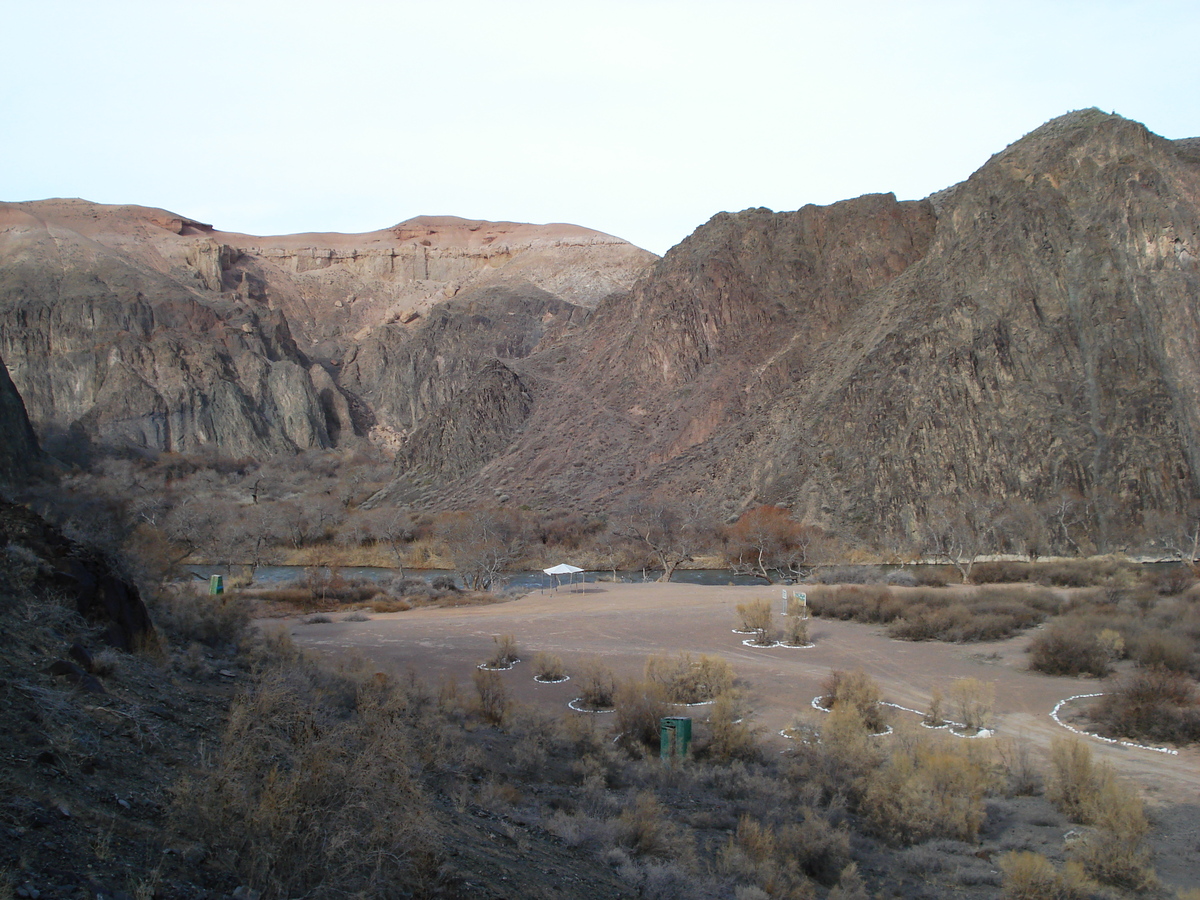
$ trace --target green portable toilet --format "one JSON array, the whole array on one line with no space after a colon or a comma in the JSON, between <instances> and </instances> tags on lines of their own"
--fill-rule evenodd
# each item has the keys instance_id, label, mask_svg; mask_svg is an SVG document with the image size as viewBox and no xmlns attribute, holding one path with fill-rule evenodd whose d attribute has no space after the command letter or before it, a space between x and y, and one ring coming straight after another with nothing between
<instances>
[{"instance_id":1,"label":"green portable toilet","mask_svg":"<svg viewBox=\"0 0 1200 900\"><path fill-rule=\"evenodd\" d=\"M223 576L218 574L210 575L209 586L209 594L214 596L224 594Z\"/></svg>"},{"instance_id":2,"label":"green portable toilet","mask_svg":"<svg viewBox=\"0 0 1200 900\"><path fill-rule=\"evenodd\" d=\"M688 717L663 717L660 724L660 755L662 759L682 758L688 755L692 734L692 719Z\"/></svg>"}]
</instances>

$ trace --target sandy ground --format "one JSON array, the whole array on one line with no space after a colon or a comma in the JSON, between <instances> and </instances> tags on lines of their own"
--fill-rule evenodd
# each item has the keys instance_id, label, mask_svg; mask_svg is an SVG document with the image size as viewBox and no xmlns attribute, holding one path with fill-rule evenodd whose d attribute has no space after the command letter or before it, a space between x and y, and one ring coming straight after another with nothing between
<instances>
[{"instance_id":1,"label":"sandy ground","mask_svg":"<svg viewBox=\"0 0 1200 900\"><path fill-rule=\"evenodd\" d=\"M640 677L647 655L685 652L723 655L733 667L766 744L783 748L787 742L776 735L800 713L811 715L810 702L831 670L861 668L880 683L887 701L924 710L934 688L947 689L955 678L970 676L996 685L995 726L1000 736L1024 737L1041 753L1047 752L1052 738L1069 734L1048 716L1059 699L1103 690L1099 680L1047 677L1027 671L1025 650L1032 633L990 644L915 643L891 640L879 627L817 618L810 621L811 649L743 647L744 636L735 634L737 603L764 597L780 607L780 588L667 584L588 584L585 590L532 593L518 600L484 607L429 609L373 616L369 622L304 624L302 618L285 621L299 643L330 653L358 651L381 670L399 674L411 668L432 685L453 676L468 694L475 666L491 654L494 634L514 634L527 660L502 675L517 701L563 711L576 694L571 681L555 685L536 684L529 661L537 650L561 655L569 672L587 657L598 657L620 676ZM1184 749L1176 756L1088 740L1096 756L1139 783L1151 804L1200 804L1200 750Z\"/></svg>"}]
</instances>

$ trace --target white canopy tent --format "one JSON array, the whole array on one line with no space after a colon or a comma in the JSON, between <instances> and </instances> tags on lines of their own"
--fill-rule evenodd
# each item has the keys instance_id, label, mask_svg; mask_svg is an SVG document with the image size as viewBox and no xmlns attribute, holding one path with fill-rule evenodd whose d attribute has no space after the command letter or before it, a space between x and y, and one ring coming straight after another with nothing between
<instances>
[{"instance_id":1,"label":"white canopy tent","mask_svg":"<svg viewBox=\"0 0 1200 900\"><path fill-rule=\"evenodd\" d=\"M568 564L559 564L549 568L543 569L543 572L551 577L551 581L552 589L557 590L560 576L570 576L569 583L573 585L575 575L584 572L584 569Z\"/></svg>"}]
</instances>

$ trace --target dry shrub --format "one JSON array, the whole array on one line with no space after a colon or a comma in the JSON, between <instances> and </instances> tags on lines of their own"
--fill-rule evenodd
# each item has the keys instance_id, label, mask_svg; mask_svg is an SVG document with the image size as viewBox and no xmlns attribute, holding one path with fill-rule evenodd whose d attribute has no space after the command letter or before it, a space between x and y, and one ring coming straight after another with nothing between
<instances>
[{"instance_id":1,"label":"dry shrub","mask_svg":"<svg viewBox=\"0 0 1200 900\"><path fill-rule=\"evenodd\" d=\"M1033 796L1041 793L1043 786L1042 774L1035 764L1029 743L1021 737L1016 740L1002 738L997 744L997 751L1006 782L1005 789L1008 796Z\"/></svg>"},{"instance_id":2,"label":"dry shrub","mask_svg":"<svg viewBox=\"0 0 1200 900\"><path fill-rule=\"evenodd\" d=\"M473 680L478 696L478 708L481 716L487 721L495 725L503 725L512 705L506 686L497 672L477 669L473 674Z\"/></svg>"},{"instance_id":3,"label":"dry shrub","mask_svg":"<svg viewBox=\"0 0 1200 900\"><path fill-rule=\"evenodd\" d=\"M778 877L775 870L781 861L774 830L769 824L762 823L747 814L742 814L736 830L719 852L717 862L718 870L726 875L771 883Z\"/></svg>"},{"instance_id":4,"label":"dry shrub","mask_svg":"<svg viewBox=\"0 0 1200 900\"><path fill-rule=\"evenodd\" d=\"M782 847L773 827L744 814L738 821L738 828L718 854L716 864L721 874L746 881L757 882L758 896L788 896L796 894L806 881L796 862Z\"/></svg>"},{"instance_id":5,"label":"dry shrub","mask_svg":"<svg viewBox=\"0 0 1200 900\"><path fill-rule=\"evenodd\" d=\"M995 698L995 683L985 683L973 678L965 677L952 682L949 693L950 700L966 731L970 733L975 733L989 726Z\"/></svg>"},{"instance_id":6,"label":"dry shrub","mask_svg":"<svg viewBox=\"0 0 1200 900\"><path fill-rule=\"evenodd\" d=\"M874 733L883 732L886 728L885 708L880 703L882 696L878 684L860 669L849 673L835 669L822 683L821 705L826 709L835 710L841 707L851 707L856 711L866 729Z\"/></svg>"},{"instance_id":7,"label":"dry shrub","mask_svg":"<svg viewBox=\"0 0 1200 900\"><path fill-rule=\"evenodd\" d=\"M1089 878L1077 862L1069 861L1061 872L1057 871L1049 860L1040 854L1028 851L1008 852L999 858L998 864L1003 874L1003 896L1009 900L1086 900L1094 895L1098 886Z\"/></svg>"},{"instance_id":8,"label":"dry shrub","mask_svg":"<svg viewBox=\"0 0 1200 900\"><path fill-rule=\"evenodd\" d=\"M1138 891L1149 890L1158 884L1150 862L1151 855L1146 840L1150 829L1140 797L1125 783L1117 781L1109 772L1101 781L1095 797L1090 821L1096 830L1087 834L1072 850L1072 854L1088 874L1100 881Z\"/></svg>"},{"instance_id":9,"label":"dry shrub","mask_svg":"<svg viewBox=\"0 0 1200 900\"><path fill-rule=\"evenodd\" d=\"M784 630L783 642L789 646L798 647L804 647L810 642L808 620L797 615L792 615L787 618Z\"/></svg>"},{"instance_id":10,"label":"dry shrub","mask_svg":"<svg viewBox=\"0 0 1200 900\"><path fill-rule=\"evenodd\" d=\"M383 896L406 890L421 892L438 867L435 825L426 797L411 768L414 736L409 722L410 698L385 680L356 685L300 664L263 670L251 689L234 703L218 759L211 769L181 781L174 794L174 825L189 838L205 843L215 857L236 871L244 884L252 884L269 896L341 897L350 894Z\"/></svg>"},{"instance_id":11,"label":"dry shrub","mask_svg":"<svg viewBox=\"0 0 1200 900\"><path fill-rule=\"evenodd\" d=\"M1134 564L1111 557L1041 562L1030 565L1032 579L1040 583L1062 587L1085 587L1110 584L1116 581L1132 581L1136 576L1138 567Z\"/></svg>"},{"instance_id":12,"label":"dry shrub","mask_svg":"<svg viewBox=\"0 0 1200 900\"><path fill-rule=\"evenodd\" d=\"M732 694L726 693L716 698L711 709L709 718L710 738L697 755L726 762L734 760L750 761L758 759L761 755L753 729L740 705Z\"/></svg>"},{"instance_id":13,"label":"dry shrub","mask_svg":"<svg viewBox=\"0 0 1200 900\"><path fill-rule=\"evenodd\" d=\"M1193 644L1186 636L1161 629L1149 629L1135 636L1127 654L1140 665L1147 667L1159 667L1181 673L1192 671L1195 663Z\"/></svg>"},{"instance_id":14,"label":"dry shrub","mask_svg":"<svg viewBox=\"0 0 1200 900\"><path fill-rule=\"evenodd\" d=\"M1085 822L1089 818L1098 784L1099 776L1089 748L1078 739L1054 739L1051 750L1052 778L1046 796L1072 821Z\"/></svg>"},{"instance_id":15,"label":"dry shrub","mask_svg":"<svg viewBox=\"0 0 1200 900\"><path fill-rule=\"evenodd\" d=\"M614 708L614 702L616 683L612 670L593 657L583 663L579 675L580 693L579 700L583 708L593 710L604 710Z\"/></svg>"},{"instance_id":16,"label":"dry shrub","mask_svg":"<svg viewBox=\"0 0 1200 900\"><path fill-rule=\"evenodd\" d=\"M1083 622L1074 621L1055 624L1036 636L1028 647L1031 655L1030 668L1051 675L1091 675L1103 678L1111 670L1109 654L1098 638L1098 630L1088 627Z\"/></svg>"},{"instance_id":17,"label":"dry shrub","mask_svg":"<svg viewBox=\"0 0 1200 900\"><path fill-rule=\"evenodd\" d=\"M756 633L755 642L762 644L769 644L773 640L774 628L774 613L770 602L764 598L737 604L736 610L739 621L739 631Z\"/></svg>"},{"instance_id":18,"label":"dry shrub","mask_svg":"<svg viewBox=\"0 0 1200 900\"><path fill-rule=\"evenodd\" d=\"M955 742L940 741L936 743L896 747L885 765L870 777L859 808L873 832L891 842L915 843L937 837L973 841L985 817L984 795L990 785L991 777L985 760Z\"/></svg>"},{"instance_id":19,"label":"dry shrub","mask_svg":"<svg viewBox=\"0 0 1200 900\"><path fill-rule=\"evenodd\" d=\"M147 605L156 628L175 643L187 643L196 641L211 647L237 645L246 635L252 616L250 603L237 592L214 596L199 593L193 590L176 588L162 592Z\"/></svg>"},{"instance_id":20,"label":"dry shrub","mask_svg":"<svg viewBox=\"0 0 1200 900\"><path fill-rule=\"evenodd\" d=\"M860 874L856 863L850 861L840 875L837 883L827 896L827 900L870 900L870 895Z\"/></svg>"},{"instance_id":21,"label":"dry shrub","mask_svg":"<svg viewBox=\"0 0 1200 900\"><path fill-rule=\"evenodd\" d=\"M804 807L802 821L777 828L744 814L739 820L736 831L718 853L717 868L723 875L755 882L761 887L764 896L811 896L810 878L827 885L834 883L849 861L849 837L845 830L835 828L825 819L809 807Z\"/></svg>"},{"instance_id":22,"label":"dry shrub","mask_svg":"<svg viewBox=\"0 0 1200 900\"><path fill-rule=\"evenodd\" d=\"M690 653L682 653L675 657L654 656L647 658L644 671L646 680L660 684L663 688L668 702L675 704L690 704L710 701L732 688L734 678L732 669L727 661L719 657L701 655L698 660L693 660Z\"/></svg>"},{"instance_id":23,"label":"dry shrub","mask_svg":"<svg viewBox=\"0 0 1200 900\"><path fill-rule=\"evenodd\" d=\"M947 724L943 714L943 703L944 699L942 691L935 687L932 692L929 708L923 718L923 723L931 727L940 727Z\"/></svg>"},{"instance_id":24,"label":"dry shrub","mask_svg":"<svg viewBox=\"0 0 1200 900\"><path fill-rule=\"evenodd\" d=\"M1028 563L1020 561L1003 560L978 562L972 567L971 572L972 581L977 584L1010 583L1033 580L1031 576L1034 569Z\"/></svg>"},{"instance_id":25,"label":"dry shrub","mask_svg":"<svg viewBox=\"0 0 1200 900\"><path fill-rule=\"evenodd\" d=\"M617 840L620 845L639 857L646 856L687 863L695 858L695 846L691 836L671 820L671 815L652 792L645 791L638 794L633 804L622 811L617 820Z\"/></svg>"},{"instance_id":26,"label":"dry shrub","mask_svg":"<svg viewBox=\"0 0 1200 900\"><path fill-rule=\"evenodd\" d=\"M1072 854L1089 875L1102 881L1136 890L1150 889L1156 882L1145 841L1150 827L1140 798L1132 788L1117 779L1110 766L1094 764L1090 749L1076 738L1054 740L1051 749L1053 773L1048 796L1070 819L1095 828L1072 849Z\"/></svg>"},{"instance_id":27,"label":"dry shrub","mask_svg":"<svg viewBox=\"0 0 1200 900\"><path fill-rule=\"evenodd\" d=\"M510 668L516 663L520 661L520 652L514 636L510 634L493 635L494 644L493 653L483 665L493 669L505 669Z\"/></svg>"},{"instance_id":28,"label":"dry shrub","mask_svg":"<svg viewBox=\"0 0 1200 900\"><path fill-rule=\"evenodd\" d=\"M1181 594L1197 583L1197 578L1191 567L1181 564L1153 573L1149 579L1152 587L1159 595L1170 596Z\"/></svg>"},{"instance_id":29,"label":"dry shrub","mask_svg":"<svg viewBox=\"0 0 1200 900\"><path fill-rule=\"evenodd\" d=\"M1187 743L1200 741L1200 708L1193 683L1179 672L1157 667L1134 671L1121 680L1095 706L1093 716L1106 732L1113 736L1161 742Z\"/></svg>"},{"instance_id":30,"label":"dry shrub","mask_svg":"<svg viewBox=\"0 0 1200 900\"><path fill-rule=\"evenodd\" d=\"M563 680L566 676L563 660L557 655L540 652L534 656L533 665L536 679L540 681L551 682Z\"/></svg>"},{"instance_id":31,"label":"dry shrub","mask_svg":"<svg viewBox=\"0 0 1200 900\"><path fill-rule=\"evenodd\" d=\"M961 574L952 566L920 565L913 568L912 573L920 586L938 588L961 582Z\"/></svg>"},{"instance_id":32,"label":"dry shrub","mask_svg":"<svg viewBox=\"0 0 1200 900\"><path fill-rule=\"evenodd\" d=\"M802 821L785 826L780 832L780 842L784 850L796 863L805 874L823 884L833 884L850 860L850 835L844 827L836 827L822 815L810 807L804 807Z\"/></svg>"},{"instance_id":33,"label":"dry shrub","mask_svg":"<svg viewBox=\"0 0 1200 900\"><path fill-rule=\"evenodd\" d=\"M314 596L310 590L304 588L290 587L280 587L278 588L256 588L237 592L252 599L268 603L276 603L293 606L303 609L309 609L313 608L315 600Z\"/></svg>"},{"instance_id":34,"label":"dry shrub","mask_svg":"<svg viewBox=\"0 0 1200 900\"><path fill-rule=\"evenodd\" d=\"M518 707L509 730L517 736L511 755L511 761L527 778L534 779L543 772L545 764L552 754L561 751L565 752L566 742L560 726L560 717L526 707Z\"/></svg>"},{"instance_id":35,"label":"dry shrub","mask_svg":"<svg viewBox=\"0 0 1200 900\"><path fill-rule=\"evenodd\" d=\"M974 590L970 595L954 598L935 592L912 592L909 596L901 617L894 619L889 627L889 636L905 640L936 640L956 642L973 642L1001 640L1044 621L1049 613L1058 611L1059 603L1048 589L1024 586L986 586Z\"/></svg>"},{"instance_id":36,"label":"dry shrub","mask_svg":"<svg viewBox=\"0 0 1200 900\"><path fill-rule=\"evenodd\" d=\"M1048 589L1025 586L1005 587L990 586L977 589L969 595L951 594L937 590L909 590L899 595L883 585L841 586L830 592L815 593L810 605L814 615L887 625L890 637L906 640L937 640L961 642L999 640L1044 621L1048 614L1058 611L1059 602Z\"/></svg>"},{"instance_id":37,"label":"dry shrub","mask_svg":"<svg viewBox=\"0 0 1200 900\"><path fill-rule=\"evenodd\" d=\"M666 688L659 682L647 680L624 682L617 687L614 698L616 726L623 744L630 749L640 748L657 749L660 742L659 730L662 718L668 714L669 709Z\"/></svg>"},{"instance_id":38,"label":"dry shrub","mask_svg":"<svg viewBox=\"0 0 1200 900\"><path fill-rule=\"evenodd\" d=\"M406 599L391 597L383 594L379 594L369 600L368 605L372 611L379 613L402 612L412 609L412 605Z\"/></svg>"},{"instance_id":39,"label":"dry shrub","mask_svg":"<svg viewBox=\"0 0 1200 900\"><path fill-rule=\"evenodd\" d=\"M816 616L873 623L887 623L903 614L904 607L889 588L883 585L843 585L831 591L813 592L808 603L811 613Z\"/></svg>"},{"instance_id":40,"label":"dry shrub","mask_svg":"<svg viewBox=\"0 0 1200 900\"><path fill-rule=\"evenodd\" d=\"M439 683L437 698L438 708L444 712L450 713L459 712L464 708L457 680L453 675Z\"/></svg>"},{"instance_id":41,"label":"dry shrub","mask_svg":"<svg viewBox=\"0 0 1200 900\"><path fill-rule=\"evenodd\" d=\"M866 784L869 774L880 766L885 756L881 742L870 734L857 708L850 704L835 706L829 714L823 717L820 730L820 742L810 741L796 742L792 759L792 776L794 783L804 785L812 802L827 803L838 797L858 796Z\"/></svg>"}]
</instances>

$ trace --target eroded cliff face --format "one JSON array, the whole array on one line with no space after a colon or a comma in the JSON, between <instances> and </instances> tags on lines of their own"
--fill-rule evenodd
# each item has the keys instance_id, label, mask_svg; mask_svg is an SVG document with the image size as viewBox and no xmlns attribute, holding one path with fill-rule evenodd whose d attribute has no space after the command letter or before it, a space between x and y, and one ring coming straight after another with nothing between
<instances>
[{"instance_id":1,"label":"eroded cliff face","mask_svg":"<svg viewBox=\"0 0 1200 900\"><path fill-rule=\"evenodd\" d=\"M307 374L308 362L297 350L282 315L221 298L206 303L194 290L74 233L46 225L7 230L0 238L0 346L33 420L53 449L89 441L100 447L144 446L167 450L193 450L212 445L232 454L258 455L330 445L320 403Z\"/></svg>"},{"instance_id":2,"label":"eroded cliff face","mask_svg":"<svg viewBox=\"0 0 1200 900\"><path fill-rule=\"evenodd\" d=\"M533 356L522 371L537 400L530 421L508 452L448 499L463 503L473 490L504 490L517 502L560 504L579 496L609 505L637 495L696 496L724 516L761 502L784 503L809 520L849 534L911 536L939 497L1044 502L1065 491L1093 501L1099 546L1147 509L1179 510L1200 493L1197 392L1200 388L1200 168L1192 141L1170 142L1131 122L1090 109L1055 119L995 156L967 181L922 202L900 203L885 195L784 214L758 210L716 216L654 266L629 294L602 303L565 366ZM561 382L588 387L562 392Z\"/></svg>"},{"instance_id":3,"label":"eroded cliff face","mask_svg":"<svg viewBox=\"0 0 1200 900\"><path fill-rule=\"evenodd\" d=\"M102 206L77 200L0 204L0 345L36 426L55 448L140 446L185 452L211 446L229 454L258 456L372 440L394 451L430 415L455 400L494 359L524 355L580 318L612 289L626 289L653 256L611 236L572 226L538 226L425 218L366 235L295 235L272 238L232 234L163 210Z\"/></svg>"}]
</instances>

